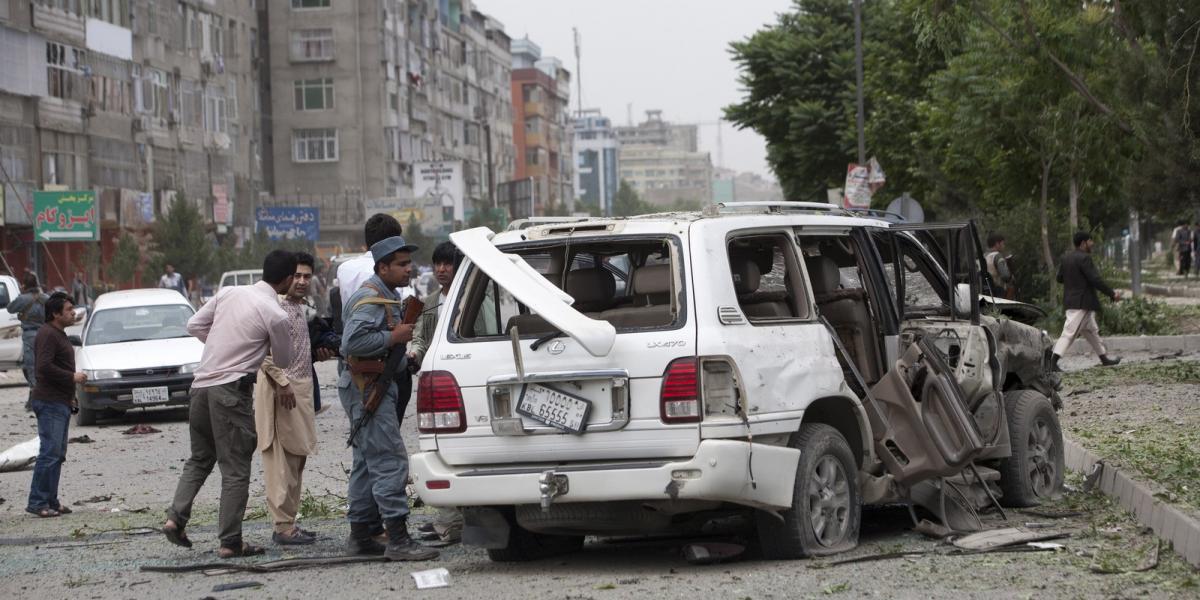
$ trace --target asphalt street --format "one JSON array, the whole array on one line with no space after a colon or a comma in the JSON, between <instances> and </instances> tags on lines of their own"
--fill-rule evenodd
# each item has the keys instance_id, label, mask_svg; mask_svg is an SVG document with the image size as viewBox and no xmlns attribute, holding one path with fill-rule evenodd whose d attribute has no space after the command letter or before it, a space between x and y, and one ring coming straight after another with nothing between
<instances>
[{"instance_id":1,"label":"asphalt street","mask_svg":"<svg viewBox=\"0 0 1200 600\"><path fill-rule=\"evenodd\" d=\"M1061 519L1013 512L1006 523L997 515L986 516L989 527L1038 522L1049 529L1071 534L1060 551L952 556L946 545L913 532L906 510L895 507L866 510L859 548L834 558L778 562L749 558L725 564L696 566L682 559L681 547L690 540L590 540L581 553L523 564L493 564L482 550L455 545L443 549L442 559L424 563L380 563L322 567L280 573L162 574L139 571L146 565L190 565L217 562L215 528L219 482L215 474L199 497L190 534L197 547L189 550L170 545L159 535L139 528L159 526L189 447L186 425L181 411L152 411L86 428L72 426L71 437L86 435L92 442L70 444L60 495L76 512L57 519L38 519L23 512L31 471L0 473L0 598L202 598L393 597L417 592L411 572L438 567L450 570L450 587L421 592L421 597L468 598L777 598L820 597L919 598L1196 597L1194 590L1179 585L1179 561L1164 557L1162 566L1151 572L1109 575L1092 572L1098 556L1114 551L1124 554L1154 541L1130 519L1113 511L1103 499L1069 491L1055 510L1071 509L1075 514ZM240 564L290 557L338 555L348 528L343 518L346 470L351 462L344 442L349 426L338 404L317 418L322 447L306 469L305 487L311 495L302 524L322 536L316 546L284 550L270 544L270 528L263 516L262 481L257 458L246 522L247 540L269 546L268 556L231 561ZM0 388L0 449L34 436L35 421L20 409L28 388L15 383ZM837 559L909 552L902 558L841 565L831 564ZM261 587L213 594L216 584L259 581ZM412 403L404 432L409 448L416 448ZM159 433L129 436L122 432L136 424L152 425ZM319 367L326 394L332 396L332 364ZM431 519L428 508L416 508L411 526ZM6 381L20 382L20 374L12 371ZM744 541L735 535L723 540Z\"/></svg>"}]
</instances>

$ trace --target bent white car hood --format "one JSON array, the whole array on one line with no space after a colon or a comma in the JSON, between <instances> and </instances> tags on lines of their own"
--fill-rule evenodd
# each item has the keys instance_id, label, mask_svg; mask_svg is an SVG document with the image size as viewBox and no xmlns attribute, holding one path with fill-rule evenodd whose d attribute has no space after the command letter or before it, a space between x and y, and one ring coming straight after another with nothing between
<instances>
[{"instance_id":1,"label":"bent white car hood","mask_svg":"<svg viewBox=\"0 0 1200 600\"><path fill-rule=\"evenodd\" d=\"M76 349L76 369L100 370L104 369L123 370L185 365L200 362L204 346L197 338L189 336L177 338L108 344L90 345Z\"/></svg>"},{"instance_id":2,"label":"bent white car hood","mask_svg":"<svg viewBox=\"0 0 1200 600\"><path fill-rule=\"evenodd\" d=\"M605 321L592 319L572 308L573 298L552 284L517 255L503 253L490 242L494 232L484 226L451 234L450 238L459 249L479 268L502 287L548 322L577 341L592 355L598 357L606 356L612 349L616 338L615 326Z\"/></svg>"}]
</instances>

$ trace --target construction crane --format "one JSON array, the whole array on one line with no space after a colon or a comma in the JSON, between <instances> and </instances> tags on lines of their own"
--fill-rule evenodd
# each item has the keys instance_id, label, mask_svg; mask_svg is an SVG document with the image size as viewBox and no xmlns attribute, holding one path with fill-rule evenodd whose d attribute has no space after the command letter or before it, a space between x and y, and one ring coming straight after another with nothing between
<instances>
[{"instance_id":1,"label":"construction crane","mask_svg":"<svg viewBox=\"0 0 1200 600\"><path fill-rule=\"evenodd\" d=\"M722 125L728 121L720 118L714 121L708 121L692 122L691 124L702 127L709 127L716 126L717 161L717 167L722 169L724 168L723 155Z\"/></svg>"}]
</instances>

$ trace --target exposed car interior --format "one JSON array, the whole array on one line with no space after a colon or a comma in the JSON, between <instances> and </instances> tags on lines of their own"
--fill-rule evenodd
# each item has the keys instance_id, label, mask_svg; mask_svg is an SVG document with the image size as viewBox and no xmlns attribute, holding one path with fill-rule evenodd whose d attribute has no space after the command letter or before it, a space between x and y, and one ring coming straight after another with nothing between
<instances>
[{"instance_id":1,"label":"exposed car interior","mask_svg":"<svg viewBox=\"0 0 1200 600\"><path fill-rule=\"evenodd\" d=\"M862 283L864 279L856 251L850 238L843 236L806 236L799 238L818 311L831 324L868 386L877 382L886 370L882 362L879 333L875 329L870 298Z\"/></svg>"},{"instance_id":2,"label":"exposed car interior","mask_svg":"<svg viewBox=\"0 0 1200 600\"><path fill-rule=\"evenodd\" d=\"M557 244L515 251L532 267L554 285L572 297L574 309L592 318L607 321L620 331L675 326L683 313L674 282L674 245L668 240L651 238L617 242L607 241L603 243L563 240ZM455 330L460 338L467 339L508 336L514 327L522 335L539 336L554 332L556 328L520 302L481 271L475 270L470 277ZM480 318L490 312L495 318Z\"/></svg>"}]
</instances>

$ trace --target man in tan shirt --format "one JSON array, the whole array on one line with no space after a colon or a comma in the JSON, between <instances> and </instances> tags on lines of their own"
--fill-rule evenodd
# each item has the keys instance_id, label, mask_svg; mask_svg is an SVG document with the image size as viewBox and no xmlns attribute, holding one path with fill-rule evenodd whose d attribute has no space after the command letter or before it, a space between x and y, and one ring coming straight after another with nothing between
<instances>
[{"instance_id":1,"label":"man in tan shirt","mask_svg":"<svg viewBox=\"0 0 1200 600\"><path fill-rule=\"evenodd\" d=\"M313 358L306 315L307 302L314 271L314 257L301 251L297 256L293 283L280 303L287 316L293 359L287 369L276 366L269 355L264 361L254 391L255 423L264 472L267 506L274 523L273 541L280 545L306 545L315 542L315 536L299 527L296 521L302 490L302 475L307 456L316 453L317 445L314 415L312 366ZM329 349L320 348L315 359L326 360L334 355Z\"/></svg>"}]
</instances>

